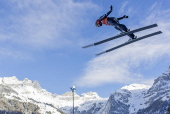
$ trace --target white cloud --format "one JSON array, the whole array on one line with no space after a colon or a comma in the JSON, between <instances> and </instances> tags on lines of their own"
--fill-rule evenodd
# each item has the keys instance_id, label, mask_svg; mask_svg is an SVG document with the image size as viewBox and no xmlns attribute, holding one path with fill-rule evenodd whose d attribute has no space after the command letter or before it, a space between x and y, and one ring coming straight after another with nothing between
<instances>
[{"instance_id":1,"label":"white cloud","mask_svg":"<svg viewBox=\"0 0 170 114\"><path fill-rule=\"evenodd\" d=\"M122 4L122 6L120 8L118 13L120 13L118 14L122 16L123 15L128 15L130 17L135 16L133 15L137 15L135 14L139 12L136 12L136 9L129 4L132 4L128 1L124 1Z\"/></svg>"},{"instance_id":2,"label":"white cloud","mask_svg":"<svg viewBox=\"0 0 170 114\"><path fill-rule=\"evenodd\" d=\"M141 84L148 85L152 86L154 82L154 79L144 79L144 80L139 83Z\"/></svg>"},{"instance_id":3,"label":"white cloud","mask_svg":"<svg viewBox=\"0 0 170 114\"><path fill-rule=\"evenodd\" d=\"M11 57L15 59L19 59L18 58L21 60L34 60L32 56L28 54L23 51L19 51L8 48L5 48L1 47L0 50L0 59L4 60L4 57L6 59L7 58L11 58Z\"/></svg>"},{"instance_id":4,"label":"white cloud","mask_svg":"<svg viewBox=\"0 0 170 114\"><path fill-rule=\"evenodd\" d=\"M121 14L125 12L125 8L128 4L130 2L126 1L124 2L123 2L121 7L119 11L119 14Z\"/></svg>"},{"instance_id":5,"label":"white cloud","mask_svg":"<svg viewBox=\"0 0 170 114\"><path fill-rule=\"evenodd\" d=\"M154 36L150 38L124 47L106 54L95 58L90 61L87 65L87 67L84 71L84 73L75 83L80 86L87 86L91 87L98 86L109 83L122 83L126 84L133 83L139 83L152 84L150 83L154 81L151 79L145 79L140 73L136 72L135 73L135 69L139 69L141 65L145 64L146 65L151 65L155 63L160 59L165 57L165 56L169 57L170 55L170 37L169 39L170 34L170 30L169 25L170 27L170 22L168 21L170 17L169 12L170 14L170 10L162 10L154 9L155 5L152 9L153 11L150 12L147 17L143 18L141 25L147 25L152 24L156 21L158 23L159 27L145 31L138 33L139 36L143 36L143 35L161 30L163 34L156 36ZM111 43L110 44L110 45L106 47L107 49L114 46L124 42L124 40L119 41L121 42Z\"/></svg>"},{"instance_id":6,"label":"white cloud","mask_svg":"<svg viewBox=\"0 0 170 114\"><path fill-rule=\"evenodd\" d=\"M84 18L91 15L88 14L89 11L97 9L96 5L90 2L75 2L72 0L59 0L55 1L51 0L26 0L22 1L18 0L13 0L15 1L9 1L5 4L11 7L7 10L5 9L1 9L2 11L3 12L7 14L7 17L6 15L0 19L5 23L1 23L1 24L0 37L1 41L8 40L14 44L16 44L22 46L29 46L29 48L59 48L63 46L69 45L73 41L75 41L75 35L79 35L80 30L88 23L88 18ZM4 40L4 36L6 37Z\"/></svg>"},{"instance_id":7,"label":"white cloud","mask_svg":"<svg viewBox=\"0 0 170 114\"><path fill-rule=\"evenodd\" d=\"M58 49L74 45L78 45L79 42L76 37L81 35L83 30L89 23L90 18L96 11L99 7L91 2L90 1L76 2L73 0L25 0L23 1L19 0L15 0L11 1L9 0L5 2L0 2L4 6L7 8L1 7L0 10L1 17L0 20L0 27L1 25L0 32L0 55L5 56L16 58L17 57L21 59L23 57L27 58L33 56L38 49L39 53L41 50ZM17 54L18 52L20 56L16 56Z\"/></svg>"}]
</instances>

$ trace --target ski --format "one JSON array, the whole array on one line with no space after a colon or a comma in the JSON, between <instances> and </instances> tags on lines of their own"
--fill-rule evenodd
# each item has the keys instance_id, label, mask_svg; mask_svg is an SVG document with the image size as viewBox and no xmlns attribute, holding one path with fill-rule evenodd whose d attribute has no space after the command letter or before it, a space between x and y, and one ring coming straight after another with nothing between
<instances>
[{"instance_id":1,"label":"ski","mask_svg":"<svg viewBox=\"0 0 170 114\"><path fill-rule=\"evenodd\" d=\"M117 46L112 48L100 53L99 53L95 55L100 55L114 50L122 47L135 42L149 37L163 33L161 31L157 31L159 32L155 32L144 36L138 38L134 40L129 41Z\"/></svg>"},{"instance_id":2,"label":"ski","mask_svg":"<svg viewBox=\"0 0 170 114\"><path fill-rule=\"evenodd\" d=\"M148 29L159 26L157 24L153 24L151 25L140 28L127 32L126 32L122 34L120 34L116 36L103 40L89 45L84 46L81 48L85 48L97 45L107 42L111 40L113 40L124 36L130 34L134 33Z\"/></svg>"}]
</instances>

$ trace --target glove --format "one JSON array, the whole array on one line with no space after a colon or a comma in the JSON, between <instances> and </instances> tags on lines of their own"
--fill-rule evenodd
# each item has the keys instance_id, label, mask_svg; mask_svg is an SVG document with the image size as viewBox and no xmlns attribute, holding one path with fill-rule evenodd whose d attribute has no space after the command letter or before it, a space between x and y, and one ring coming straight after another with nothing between
<instances>
[{"instance_id":1,"label":"glove","mask_svg":"<svg viewBox=\"0 0 170 114\"><path fill-rule=\"evenodd\" d=\"M110 9L112 12L112 6L111 4Z\"/></svg>"},{"instance_id":2,"label":"glove","mask_svg":"<svg viewBox=\"0 0 170 114\"><path fill-rule=\"evenodd\" d=\"M128 18L128 16L124 15L123 18Z\"/></svg>"}]
</instances>

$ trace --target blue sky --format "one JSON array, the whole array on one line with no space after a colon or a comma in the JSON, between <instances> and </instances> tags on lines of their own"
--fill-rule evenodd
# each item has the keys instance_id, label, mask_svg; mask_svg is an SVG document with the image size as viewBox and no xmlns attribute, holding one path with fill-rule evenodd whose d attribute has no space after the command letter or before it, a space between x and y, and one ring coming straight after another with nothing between
<instances>
[{"instance_id":1,"label":"blue sky","mask_svg":"<svg viewBox=\"0 0 170 114\"><path fill-rule=\"evenodd\" d=\"M36 80L40 83L41 87L52 93L62 94L69 91L71 86L76 85L78 94L79 94L91 91L97 92L102 97L108 97L112 91L113 92L123 86L133 83L152 84L154 79L160 75L168 68L170 61L170 31L170 0L151 0L147 1L135 0L116 0L112 1L108 0L41 0L26 0L22 1L18 0L1 0L0 3L0 66L0 77L6 77L15 76L20 80L27 78L31 80ZM99 28L94 26L95 21L109 10L111 4L113 7L113 12L108 16L115 17L119 17L125 15L129 15L128 19L121 20L120 23L125 24L128 28L133 29L156 23L160 26L159 27L135 34L138 36L142 36L149 33L161 30L163 34L129 45L101 56L96 57L95 54L127 41L129 37L124 37L98 46L85 49L80 48L85 45L90 44L115 35L120 33L110 26L103 26Z\"/></svg>"}]
</instances>

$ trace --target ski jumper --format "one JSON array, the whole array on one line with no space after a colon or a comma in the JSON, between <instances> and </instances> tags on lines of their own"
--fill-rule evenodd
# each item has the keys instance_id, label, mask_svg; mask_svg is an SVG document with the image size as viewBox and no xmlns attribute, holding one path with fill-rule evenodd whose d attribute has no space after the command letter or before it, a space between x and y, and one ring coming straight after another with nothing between
<instances>
[{"instance_id":1,"label":"ski jumper","mask_svg":"<svg viewBox=\"0 0 170 114\"><path fill-rule=\"evenodd\" d=\"M98 22L99 20L102 24L114 26L114 28L120 31L121 32L128 32L129 31L125 25L124 24L120 24L119 21L120 20L126 18L127 18L129 17L125 15L122 17L117 18L113 17L108 17L108 15L113 11L111 10L105 14L98 19ZM135 35L133 34L129 34L128 36L133 39L135 38Z\"/></svg>"}]
</instances>

